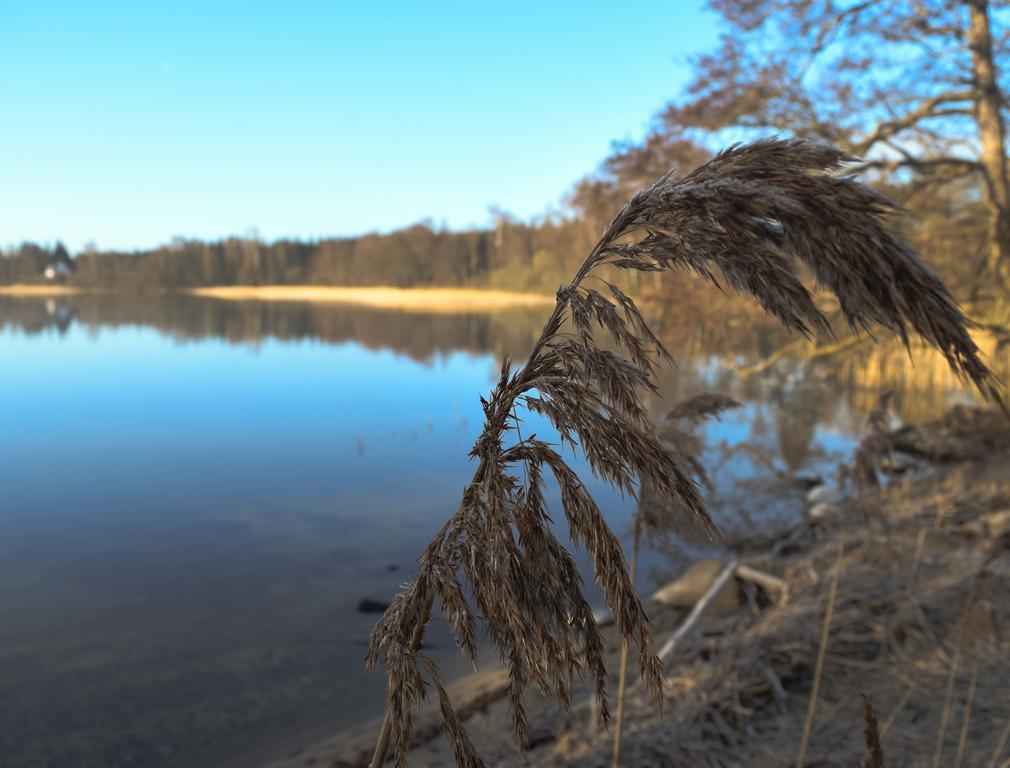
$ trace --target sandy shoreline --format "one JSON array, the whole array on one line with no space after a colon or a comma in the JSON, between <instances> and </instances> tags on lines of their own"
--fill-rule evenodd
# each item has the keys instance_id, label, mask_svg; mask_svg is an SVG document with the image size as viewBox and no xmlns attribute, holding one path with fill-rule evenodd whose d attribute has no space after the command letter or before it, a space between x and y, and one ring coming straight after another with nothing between
<instances>
[{"instance_id":1,"label":"sandy shoreline","mask_svg":"<svg viewBox=\"0 0 1010 768\"><path fill-rule=\"evenodd\" d=\"M467 288L415 288L405 289L381 286L365 287L330 286L278 286L223 286L193 289L190 293L198 296L228 300L292 301L353 304L378 308L450 313L457 312L489 311L513 307L549 305L555 301L550 295Z\"/></svg>"},{"instance_id":2,"label":"sandy shoreline","mask_svg":"<svg viewBox=\"0 0 1010 768\"><path fill-rule=\"evenodd\" d=\"M278 285L263 286L214 286L186 290L182 293L200 297L233 301L298 302L346 304L385 309L447 314L497 311L503 309L552 305L555 299L552 295L475 288L432 287L416 288L399 288L384 286L350 287L346 286ZM66 285L26 284L0 285L0 295L19 297L40 297L102 293L107 291Z\"/></svg>"},{"instance_id":3,"label":"sandy shoreline","mask_svg":"<svg viewBox=\"0 0 1010 768\"><path fill-rule=\"evenodd\" d=\"M14 284L12 285L0 285L0 295L23 296L53 296L75 294L81 290L72 286L62 285L22 284Z\"/></svg>"},{"instance_id":4,"label":"sandy shoreline","mask_svg":"<svg viewBox=\"0 0 1010 768\"><path fill-rule=\"evenodd\" d=\"M351 766L368 765L377 736L382 727L382 717L343 730L300 749L291 750L284 758L266 763L265 768L297 768L316 765ZM492 665L486 669L473 672L449 684L448 690L461 717L466 720L497 703L506 695L507 671L499 665ZM434 764L452 765L451 753L439 737L441 722L439 715L430 705L417 712L415 731L421 734L419 748L410 756L426 768ZM419 758L417 752L425 755Z\"/></svg>"}]
</instances>

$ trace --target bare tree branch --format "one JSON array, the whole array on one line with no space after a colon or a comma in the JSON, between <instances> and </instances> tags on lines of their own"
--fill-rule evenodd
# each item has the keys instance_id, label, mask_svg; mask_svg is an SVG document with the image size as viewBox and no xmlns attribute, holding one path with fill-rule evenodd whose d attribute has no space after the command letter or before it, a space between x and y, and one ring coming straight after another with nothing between
<instances>
[{"instance_id":1,"label":"bare tree branch","mask_svg":"<svg viewBox=\"0 0 1010 768\"><path fill-rule=\"evenodd\" d=\"M856 153L865 154L876 144L914 126L919 122L925 119L957 115L970 115L972 111L962 108L940 109L941 105L960 102L971 101L973 97L972 91L957 91L937 95L925 101L916 109L899 119L880 123L863 141L856 145Z\"/></svg>"}]
</instances>

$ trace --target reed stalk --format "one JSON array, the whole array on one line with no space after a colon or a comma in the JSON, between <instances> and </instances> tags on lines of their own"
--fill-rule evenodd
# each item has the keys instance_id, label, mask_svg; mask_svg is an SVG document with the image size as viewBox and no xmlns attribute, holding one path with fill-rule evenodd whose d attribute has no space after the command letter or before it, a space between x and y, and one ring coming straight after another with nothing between
<instances>
[{"instance_id":1,"label":"reed stalk","mask_svg":"<svg viewBox=\"0 0 1010 768\"><path fill-rule=\"evenodd\" d=\"M961 768L967 744L970 726L978 675L978 660L973 658L972 668L964 715L954 764L954 768Z\"/></svg>"},{"instance_id":2,"label":"reed stalk","mask_svg":"<svg viewBox=\"0 0 1010 768\"><path fill-rule=\"evenodd\" d=\"M796 761L796 768L803 768L814 718L823 671L824 662L829 642L831 623L838 590L838 585L843 563L845 540L844 534L840 541L833 571L827 607L823 624L821 637L815 664L813 683L802 733L800 745Z\"/></svg>"},{"instance_id":3,"label":"reed stalk","mask_svg":"<svg viewBox=\"0 0 1010 768\"><path fill-rule=\"evenodd\" d=\"M939 768L942 760L942 755L946 731L953 699L957 673L960 661L963 630L963 618L958 628L954 654L949 669L943 708L941 714L941 720L938 730L933 760L933 768Z\"/></svg>"},{"instance_id":4,"label":"reed stalk","mask_svg":"<svg viewBox=\"0 0 1010 768\"><path fill-rule=\"evenodd\" d=\"M1010 721L1009 719L1003 730L1002 730L988 762L986 768L998 768L999 762L1005 747L1010 737Z\"/></svg>"}]
</instances>

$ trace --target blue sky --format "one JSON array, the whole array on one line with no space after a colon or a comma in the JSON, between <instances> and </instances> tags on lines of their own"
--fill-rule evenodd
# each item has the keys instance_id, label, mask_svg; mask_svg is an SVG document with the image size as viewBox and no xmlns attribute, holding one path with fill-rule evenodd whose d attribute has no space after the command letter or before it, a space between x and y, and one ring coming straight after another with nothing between
<instances>
[{"instance_id":1,"label":"blue sky","mask_svg":"<svg viewBox=\"0 0 1010 768\"><path fill-rule=\"evenodd\" d=\"M44 0L3 0L0 4L0 101L4 106L0 129L0 246L31 238L45 243L61 238L75 251L91 240L101 247L149 247L177 236L213 238L256 230L266 239L351 234L395 228L427 218L454 228L486 224L490 205L526 218L557 206L574 181L597 165L615 139L640 137L651 115L685 85L690 55L715 44L717 23L701 2L514 2L506 3L308 2L48 2Z\"/></svg>"}]
</instances>

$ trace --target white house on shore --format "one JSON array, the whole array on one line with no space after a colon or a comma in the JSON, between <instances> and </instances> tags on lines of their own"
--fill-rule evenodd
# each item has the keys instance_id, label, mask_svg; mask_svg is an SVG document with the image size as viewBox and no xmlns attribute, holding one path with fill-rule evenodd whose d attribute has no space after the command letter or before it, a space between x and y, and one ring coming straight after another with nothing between
<instances>
[{"instance_id":1,"label":"white house on shore","mask_svg":"<svg viewBox=\"0 0 1010 768\"><path fill-rule=\"evenodd\" d=\"M68 278L75 270L75 266L67 251L62 245L58 245L54 253L53 257L43 269L43 275L46 280L54 282Z\"/></svg>"}]
</instances>

